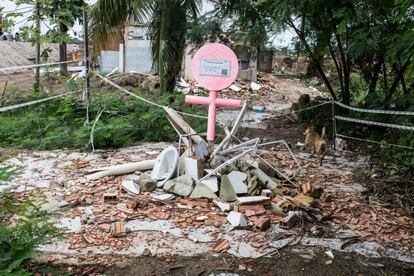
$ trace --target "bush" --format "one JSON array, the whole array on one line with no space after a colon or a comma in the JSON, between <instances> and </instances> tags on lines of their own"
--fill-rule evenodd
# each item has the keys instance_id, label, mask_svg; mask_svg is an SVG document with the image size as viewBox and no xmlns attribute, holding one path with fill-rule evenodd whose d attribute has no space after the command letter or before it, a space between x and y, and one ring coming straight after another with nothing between
<instances>
[{"instance_id":1,"label":"bush","mask_svg":"<svg viewBox=\"0 0 414 276\"><path fill-rule=\"evenodd\" d=\"M61 232L54 226L50 220L50 215L38 207L45 202L45 196L37 197L36 205L32 200L22 200L12 193L2 192L0 195L0 275L31 275L25 270L24 266L36 253L37 246L50 242L53 238L61 237ZM10 181L14 173L9 167L0 167L0 183Z\"/></svg>"},{"instance_id":2,"label":"bush","mask_svg":"<svg viewBox=\"0 0 414 276\"><path fill-rule=\"evenodd\" d=\"M19 109L0 115L0 147L10 147L43 150L49 150L65 148L84 148L88 143L91 129L94 123L95 117L102 108L104 112L95 126L94 135L94 148L121 147L144 141L171 141L178 140L178 136L168 121L163 110L129 97L125 98L117 92L113 95L95 96L92 100L91 113L91 120L90 124L85 124L85 110L84 103L74 98L57 99L27 108ZM191 113L205 114L205 108L189 106L184 104L184 97L181 93L162 95L158 102L178 110L182 110ZM197 132L206 129L206 120L185 117L187 121ZM29 94L30 99L38 98L42 96Z\"/></svg>"}]
</instances>

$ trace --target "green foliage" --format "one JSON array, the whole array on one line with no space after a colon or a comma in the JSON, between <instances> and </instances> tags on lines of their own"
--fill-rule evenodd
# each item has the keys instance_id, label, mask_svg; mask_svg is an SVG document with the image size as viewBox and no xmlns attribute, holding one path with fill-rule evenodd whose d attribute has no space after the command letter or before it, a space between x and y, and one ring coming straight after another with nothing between
<instances>
[{"instance_id":1,"label":"green foliage","mask_svg":"<svg viewBox=\"0 0 414 276\"><path fill-rule=\"evenodd\" d=\"M18 7L22 5L30 5L38 8L38 13L34 12L32 16L28 16L27 24L19 30L22 39L25 40L35 42L54 42L61 43L66 42L67 44L70 40L67 30L71 28L78 19L82 18L82 13L88 4L83 0L16 0L15 2ZM39 17L42 20L47 20L50 28L47 34L41 34L36 29L36 22ZM6 19L12 21L11 26L13 25L13 19L24 14L19 13L10 13L6 15Z\"/></svg>"},{"instance_id":2,"label":"green foliage","mask_svg":"<svg viewBox=\"0 0 414 276\"><path fill-rule=\"evenodd\" d=\"M279 30L268 17L264 16L264 12L256 1L245 0L239 1L219 1L214 2L214 10L201 16L192 26L188 35L191 42L199 46L209 41L214 42L221 42L234 48L238 45L249 45L255 47L260 50L268 48L271 48L270 38Z\"/></svg>"},{"instance_id":3,"label":"green foliage","mask_svg":"<svg viewBox=\"0 0 414 276\"><path fill-rule=\"evenodd\" d=\"M61 231L56 228L50 220L50 214L41 210L38 206L47 202L44 196L32 194L31 198L36 197L36 202L28 199L22 200L12 193L2 192L0 195L0 275L30 275L30 273L24 269L24 264L35 256L37 247L61 236ZM10 181L14 173L9 167L0 167L0 181Z\"/></svg>"},{"instance_id":4,"label":"green foliage","mask_svg":"<svg viewBox=\"0 0 414 276\"><path fill-rule=\"evenodd\" d=\"M95 116L103 109L105 110L94 128L94 148L121 147L144 141L172 141L177 140L177 135L167 119L163 110L132 98L124 98L116 91L113 95L96 97L92 98L91 115L91 122L85 126L85 108L84 103L72 98L54 100L25 109L18 109L12 112L0 114L0 147L10 147L36 149L84 148L88 143ZM170 106L178 110L183 110L189 113L205 109L184 105L184 97L181 93L164 95L158 103ZM203 131L206 127L206 120L185 117L185 119L198 131ZM45 97L41 95L30 93L24 101Z\"/></svg>"}]
</instances>

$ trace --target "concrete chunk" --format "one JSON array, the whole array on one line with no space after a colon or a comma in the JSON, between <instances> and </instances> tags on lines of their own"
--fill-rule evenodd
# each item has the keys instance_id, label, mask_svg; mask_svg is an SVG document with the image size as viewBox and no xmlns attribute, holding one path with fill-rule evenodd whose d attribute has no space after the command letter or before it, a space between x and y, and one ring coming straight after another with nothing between
<instances>
[{"instance_id":1,"label":"concrete chunk","mask_svg":"<svg viewBox=\"0 0 414 276\"><path fill-rule=\"evenodd\" d=\"M187 175L194 179L193 180L197 181L202 178L204 169L204 163L200 157L185 157L184 160L184 167L185 175Z\"/></svg>"},{"instance_id":2,"label":"concrete chunk","mask_svg":"<svg viewBox=\"0 0 414 276\"><path fill-rule=\"evenodd\" d=\"M233 188L227 175L223 175L221 179L220 196L221 199L225 201L234 201L236 200L237 196Z\"/></svg>"},{"instance_id":3,"label":"concrete chunk","mask_svg":"<svg viewBox=\"0 0 414 276\"><path fill-rule=\"evenodd\" d=\"M182 175L182 176L176 178L172 180L167 181L164 186L164 190L171 192L179 196L186 197L190 195L193 190L193 182L192 178L186 175Z\"/></svg>"},{"instance_id":4,"label":"concrete chunk","mask_svg":"<svg viewBox=\"0 0 414 276\"><path fill-rule=\"evenodd\" d=\"M198 184L197 184L190 196L190 198L195 198L193 199L200 198L204 198L213 199L217 198L217 195L206 185L202 183Z\"/></svg>"},{"instance_id":5,"label":"concrete chunk","mask_svg":"<svg viewBox=\"0 0 414 276\"><path fill-rule=\"evenodd\" d=\"M244 214L242 214L238 212L231 211L227 217L228 222L232 225L236 227L242 227L247 226L247 222L243 215Z\"/></svg>"},{"instance_id":6,"label":"concrete chunk","mask_svg":"<svg viewBox=\"0 0 414 276\"><path fill-rule=\"evenodd\" d=\"M140 178L139 177L138 183L142 191L146 192L150 192L154 190L155 190L156 186L156 182L148 176L143 174Z\"/></svg>"},{"instance_id":7,"label":"concrete chunk","mask_svg":"<svg viewBox=\"0 0 414 276\"><path fill-rule=\"evenodd\" d=\"M244 182L247 178L247 174L242 172L236 171L232 171L232 172L228 174L228 177L233 188L233 189L236 193L237 194L246 194L248 190L247 187L247 186Z\"/></svg>"},{"instance_id":8,"label":"concrete chunk","mask_svg":"<svg viewBox=\"0 0 414 276\"><path fill-rule=\"evenodd\" d=\"M201 183L204 184L210 188L214 193L219 191L218 186L218 180L217 176L212 176L207 179L202 181Z\"/></svg>"}]
</instances>

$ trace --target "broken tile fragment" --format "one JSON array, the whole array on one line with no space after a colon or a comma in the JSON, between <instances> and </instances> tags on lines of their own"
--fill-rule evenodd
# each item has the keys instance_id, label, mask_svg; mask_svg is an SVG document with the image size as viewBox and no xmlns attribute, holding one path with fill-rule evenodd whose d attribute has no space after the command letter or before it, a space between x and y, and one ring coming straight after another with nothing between
<instances>
[{"instance_id":1,"label":"broken tile fragment","mask_svg":"<svg viewBox=\"0 0 414 276\"><path fill-rule=\"evenodd\" d=\"M131 195L135 196L140 194L140 187L132 180L127 179L122 181L122 186L123 190L124 190Z\"/></svg>"},{"instance_id":2,"label":"broken tile fragment","mask_svg":"<svg viewBox=\"0 0 414 276\"><path fill-rule=\"evenodd\" d=\"M251 196L249 197L237 197L237 202L239 205L255 203L267 201L271 202L269 197L259 196Z\"/></svg>"},{"instance_id":3,"label":"broken tile fragment","mask_svg":"<svg viewBox=\"0 0 414 276\"><path fill-rule=\"evenodd\" d=\"M231 207L229 203L218 200L213 200L213 204L220 208L222 212L230 211Z\"/></svg>"}]
</instances>

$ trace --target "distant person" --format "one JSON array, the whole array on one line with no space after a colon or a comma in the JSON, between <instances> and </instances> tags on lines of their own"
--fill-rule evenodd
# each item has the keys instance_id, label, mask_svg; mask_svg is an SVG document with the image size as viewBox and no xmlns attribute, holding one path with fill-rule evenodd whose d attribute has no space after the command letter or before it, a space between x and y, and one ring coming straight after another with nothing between
<instances>
[{"instance_id":1,"label":"distant person","mask_svg":"<svg viewBox=\"0 0 414 276\"><path fill-rule=\"evenodd\" d=\"M74 61L78 61L78 57L79 49L77 45L74 45L72 49L72 60Z\"/></svg>"},{"instance_id":2,"label":"distant person","mask_svg":"<svg viewBox=\"0 0 414 276\"><path fill-rule=\"evenodd\" d=\"M15 40L16 42L20 41L20 35L17 31L15 34Z\"/></svg>"}]
</instances>

